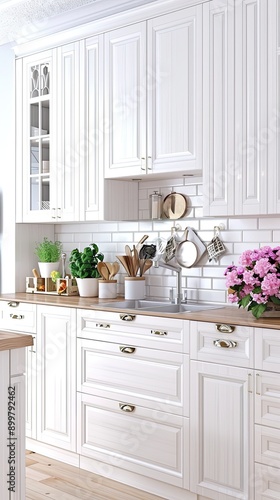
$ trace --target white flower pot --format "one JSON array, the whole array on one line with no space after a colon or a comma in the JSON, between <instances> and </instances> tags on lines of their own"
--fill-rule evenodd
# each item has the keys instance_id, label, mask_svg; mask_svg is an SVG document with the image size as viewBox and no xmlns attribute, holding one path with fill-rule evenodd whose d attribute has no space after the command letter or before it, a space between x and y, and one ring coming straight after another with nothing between
<instances>
[{"instance_id":1,"label":"white flower pot","mask_svg":"<svg viewBox=\"0 0 280 500\"><path fill-rule=\"evenodd\" d=\"M58 261L56 262L50 262L52 263L44 262L38 262L39 269L41 277L44 278L49 278L52 271L58 271L60 262Z\"/></svg>"},{"instance_id":2,"label":"white flower pot","mask_svg":"<svg viewBox=\"0 0 280 500\"><path fill-rule=\"evenodd\" d=\"M98 283L99 279L97 278L83 278L85 279L80 278L76 278L79 294L82 297L97 297L98 295Z\"/></svg>"}]
</instances>

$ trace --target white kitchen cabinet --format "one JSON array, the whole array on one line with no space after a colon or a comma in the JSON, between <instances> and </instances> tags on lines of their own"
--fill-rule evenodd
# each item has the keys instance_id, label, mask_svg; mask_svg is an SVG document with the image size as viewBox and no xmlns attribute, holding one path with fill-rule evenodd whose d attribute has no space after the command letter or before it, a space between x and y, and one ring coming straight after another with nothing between
<instances>
[{"instance_id":1,"label":"white kitchen cabinet","mask_svg":"<svg viewBox=\"0 0 280 500\"><path fill-rule=\"evenodd\" d=\"M77 388L78 392L77 415L78 430L77 440L78 452L81 456L81 464L86 459L98 460L110 465L113 457L116 467L183 488L188 489L189 482L189 357L183 350L188 350L188 323L181 320L112 312L78 310L77 373Z\"/></svg>"},{"instance_id":2,"label":"white kitchen cabinet","mask_svg":"<svg viewBox=\"0 0 280 500\"><path fill-rule=\"evenodd\" d=\"M204 22L204 62L203 66L204 76L204 141L203 162L204 214L213 216L230 215L250 215L272 213L276 211L268 208L268 199L271 198L270 207L276 198L272 196L268 184L269 177L274 193L277 188L275 181L277 166L276 161L267 162L268 146L271 141L271 131L268 127L268 114L276 111L273 102L268 108L268 81L275 72L276 58L272 59L267 42L268 35L267 14L269 2L260 0L243 0L236 2L215 0L204 4L203 18ZM277 16L272 22L273 32Z\"/></svg>"},{"instance_id":3,"label":"white kitchen cabinet","mask_svg":"<svg viewBox=\"0 0 280 500\"><path fill-rule=\"evenodd\" d=\"M106 397L113 398L117 397L132 399L137 405L148 406L156 411L165 411L176 414L189 416L189 388L185 382L188 378L189 370L189 359L187 355L181 353L164 351L140 347L133 337L130 343L116 343L108 342L105 335L104 341L88 340L79 338L77 342L77 390L84 393L102 397L106 390Z\"/></svg>"},{"instance_id":4,"label":"white kitchen cabinet","mask_svg":"<svg viewBox=\"0 0 280 500\"><path fill-rule=\"evenodd\" d=\"M191 359L229 365L252 368L254 365L254 335L253 328L241 326L225 325L226 324L190 321L190 347Z\"/></svg>"},{"instance_id":5,"label":"white kitchen cabinet","mask_svg":"<svg viewBox=\"0 0 280 500\"><path fill-rule=\"evenodd\" d=\"M268 198L268 213L279 213L280 209L280 188L279 165L280 141L279 132L280 92L279 88L280 68L280 39L279 37L280 23L279 11L280 7L278 0L271 0L267 2L268 6L268 57L267 61L268 81L268 115L267 134L264 133L263 141L264 145L268 145L268 173L267 177L269 197Z\"/></svg>"},{"instance_id":6,"label":"white kitchen cabinet","mask_svg":"<svg viewBox=\"0 0 280 500\"><path fill-rule=\"evenodd\" d=\"M51 200L50 204L51 214L51 220L56 221L79 221L80 178L80 123L79 119L80 107L80 69L79 65L80 61L79 51L80 47L79 42L69 44L59 47L55 51L55 57L56 65L53 80L53 106L52 111L54 115L55 123L55 129L52 135L51 146L51 158L55 178L51 188Z\"/></svg>"},{"instance_id":7,"label":"white kitchen cabinet","mask_svg":"<svg viewBox=\"0 0 280 500\"><path fill-rule=\"evenodd\" d=\"M268 32L267 17L267 8L269 2L260 0L242 0L242 2L237 2L235 10L235 104L235 215L247 214L251 215L267 213L267 199L272 195L268 191L268 178L271 173L272 165L267 164L267 100L268 96L267 79L267 36ZM275 164L273 170L277 169Z\"/></svg>"},{"instance_id":8,"label":"white kitchen cabinet","mask_svg":"<svg viewBox=\"0 0 280 500\"><path fill-rule=\"evenodd\" d=\"M1 500L23 500L25 489L25 348L0 351L0 391L1 397L0 420L1 424L0 429L0 490Z\"/></svg>"},{"instance_id":9,"label":"white kitchen cabinet","mask_svg":"<svg viewBox=\"0 0 280 500\"><path fill-rule=\"evenodd\" d=\"M226 500L239 498L245 500L251 500L253 496L253 486L250 479L253 473L253 372L244 368L232 367L197 361L191 361L190 414L190 456L192 456L190 474L190 490L198 494L214 500Z\"/></svg>"},{"instance_id":10,"label":"white kitchen cabinet","mask_svg":"<svg viewBox=\"0 0 280 500\"><path fill-rule=\"evenodd\" d=\"M233 2L214 0L208 3L203 4L203 179L204 201L203 211L204 215L226 215L234 213L234 181L235 177L234 158L234 7Z\"/></svg>"},{"instance_id":11,"label":"white kitchen cabinet","mask_svg":"<svg viewBox=\"0 0 280 500\"><path fill-rule=\"evenodd\" d=\"M268 467L260 464L256 464L255 471L255 479L256 487L255 500L280 500L280 480L279 469L272 467Z\"/></svg>"},{"instance_id":12,"label":"white kitchen cabinet","mask_svg":"<svg viewBox=\"0 0 280 500\"><path fill-rule=\"evenodd\" d=\"M49 444L71 451L76 451L76 331L76 310L71 308L51 306L45 306L37 305L37 312L37 428L37 440Z\"/></svg>"},{"instance_id":13,"label":"white kitchen cabinet","mask_svg":"<svg viewBox=\"0 0 280 500\"><path fill-rule=\"evenodd\" d=\"M79 60L79 43L74 43L49 51L17 60L17 109L22 115L22 123L17 124L20 130L17 134L17 171L21 180L17 190L17 222L46 222L64 220L78 220L79 210L78 202L79 198Z\"/></svg>"},{"instance_id":14,"label":"white kitchen cabinet","mask_svg":"<svg viewBox=\"0 0 280 500\"><path fill-rule=\"evenodd\" d=\"M202 5L157 17L151 20L115 30L105 35L105 122L108 127L105 143L105 177L131 177L148 174L159 174L172 175L176 172L184 172L188 173L201 171L202 167Z\"/></svg>"},{"instance_id":15,"label":"white kitchen cabinet","mask_svg":"<svg viewBox=\"0 0 280 500\"><path fill-rule=\"evenodd\" d=\"M144 476L153 478L180 487L188 487L188 451L189 419L174 414L157 411L135 404L133 397L127 398L110 399L105 397L107 391L104 391L104 397L100 397L79 393L77 402L78 410L78 451L82 457L88 457L107 463L110 467L111 463L128 471L135 472Z\"/></svg>"},{"instance_id":16,"label":"white kitchen cabinet","mask_svg":"<svg viewBox=\"0 0 280 500\"><path fill-rule=\"evenodd\" d=\"M25 411L25 434L27 437L36 439L36 409L37 405L36 390L36 314L36 305L32 304L15 301L0 301L0 329L10 331L14 331L18 333L28 333L32 334L33 340L33 346L27 347L25 350L25 359L26 375L25 392L26 396Z\"/></svg>"}]
</instances>

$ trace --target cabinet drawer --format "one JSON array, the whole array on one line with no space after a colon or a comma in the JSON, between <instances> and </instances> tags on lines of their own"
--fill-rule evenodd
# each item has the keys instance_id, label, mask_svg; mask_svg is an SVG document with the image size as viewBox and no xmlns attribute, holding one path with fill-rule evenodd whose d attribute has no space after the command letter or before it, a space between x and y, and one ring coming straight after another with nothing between
<instances>
[{"instance_id":1,"label":"cabinet drawer","mask_svg":"<svg viewBox=\"0 0 280 500\"><path fill-rule=\"evenodd\" d=\"M273 371L280 372L280 337L279 330L271 329L267 329L255 328L255 367L260 370Z\"/></svg>"},{"instance_id":2,"label":"cabinet drawer","mask_svg":"<svg viewBox=\"0 0 280 500\"><path fill-rule=\"evenodd\" d=\"M181 487L188 488L188 475L189 423L187 418L161 412L134 405L133 399L112 400L79 393L77 400L78 413L78 453L85 456L131 471Z\"/></svg>"},{"instance_id":3,"label":"cabinet drawer","mask_svg":"<svg viewBox=\"0 0 280 500\"><path fill-rule=\"evenodd\" d=\"M242 367L253 367L253 329L248 327L235 326L202 322L191 321L190 324L190 355L191 359Z\"/></svg>"},{"instance_id":4,"label":"cabinet drawer","mask_svg":"<svg viewBox=\"0 0 280 500\"><path fill-rule=\"evenodd\" d=\"M77 382L77 390L94 395L103 396L105 390L107 398L133 398L135 404L149 407L155 410L168 411L172 413L188 416L189 406L189 388L189 358L186 354L149 349L137 346L81 339L78 339Z\"/></svg>"},{"instance_id":5,"label":"cabinet drawer","mask_svg":"<svg viewBox=\"0 0 280 500\"><path fill-rule=\"evenodd\" d=\"M256 423L263 425L280 429L280 378L279 374L264 372L256 372L255 377L255 413Z\"/></svg>"},{"instance_id":6,"label":"cabinet drawer","mask_svg":"<svg viewBox=\"0 0 280 500\"><path fill-rule=\"evenodd\" d=\"M90 339L124 343L137 342L136 345L164 350L180 352L189 352L189 334L188 330L190 321L170 318L148 316L136 314L108 312L91 310L77 310L77 336L80 337ZM121 319L124 315L126 319Z\"/></svg>"},{"instance_id":7,"label":"cabinet drawer","mask_svg":"<svg viewBox=\"0 0 280 500\"><path fill-rule=\"evenodd\" d=\"M255 425L255 461L267 465L280 468L280 429L276 429L258 425Z\"/></svg>"},{"instance_id":8,"label":"cabinet drawer","mask_svg":"<svg viewBox=\"0 0 280 500\"><path fill-rule=\"evenodd\" d=\"M36 304L23 303L15 301L0 301L0 328L4 330L11 330L19 332L34 333L36 332Z\"/></svg>"},{"instance_id":9,"label":"cabinet drawer","mask_svg":"<svg viewBox=\"0 0 280 500\"><path fill-rule=\"evenodd\" d=\"M260 464L255 464L255 500L280 500L280 470L276 468L272 467L265 466Z\"/></svg>"}]
</instances>

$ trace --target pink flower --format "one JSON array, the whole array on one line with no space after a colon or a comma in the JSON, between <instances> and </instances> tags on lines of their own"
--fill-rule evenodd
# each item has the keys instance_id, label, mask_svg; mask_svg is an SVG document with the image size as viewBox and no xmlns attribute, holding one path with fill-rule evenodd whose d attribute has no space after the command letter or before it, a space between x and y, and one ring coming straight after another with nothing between
<instances>
[{"instance_id":1,"label":"pink flower","mask_svg":"<svg viewBox=\"0 0 280 500\"><path fill-rule=\"evenodd\" d=\"M236 285L240 285L242 283L242 279L238 277L237 271L236 269L232 269L234 270L228 272L226 276L226 286L229 287Z\"/></svg>"},{"instance_id":2,"label":"pink flower","mask_svg":"<svg viewBox=\"0 0 280 500\"><path fill-rule=\"evenodd\" d=\"M251 269L250 271L244 271L243 278L244 283L247 285L255 286L260 284L259 279L254 276L254 273Z\"/></svg>"},{"instance_id":3,"label":"pink flower","mask_svg":"<svg viewBox=\"0 0 280 500\"><path fill-rule=\"evenodd\" d=\"M263 293L269 296L279 296L280 294L280 279L275 275L277 274L267 274L264 278L261 284L261 286Z\"/></svg>"},{"instance_id":4,"label":"pink flower","mask_svg":"<svg viewBox=\"0 0 280 500\"><path fill-rule=\"evenodd\" d=\"M264 303L268 302L267 301L267 296L263 296L260 292L260 294L252 294L252 299L259 304Z\"/></svg>"},{"instance_id":5,"label":"pink flower","mask_svg":"<svg viewBox=\"0 0 280 500\"><path fill-rule=\"evenodd\" d=\"M228 302L231 303L235 303L239 301L237 300L239 300L237 295L235 294L228 294Z\"/></svg>"},{"instance_id":6,"label":"pink flower","mask_svg":"<svg viewBox=\"0 0 280 500\"><path fill-rule=\"evenodd\" d=\"M267 275L268 272L274 272L275 274L276 270L275 265L270 263L268 258L262 258L258 261L257 261L254 267L254 272L260 276L261 278Z\"/></svg>"}]
</instances>

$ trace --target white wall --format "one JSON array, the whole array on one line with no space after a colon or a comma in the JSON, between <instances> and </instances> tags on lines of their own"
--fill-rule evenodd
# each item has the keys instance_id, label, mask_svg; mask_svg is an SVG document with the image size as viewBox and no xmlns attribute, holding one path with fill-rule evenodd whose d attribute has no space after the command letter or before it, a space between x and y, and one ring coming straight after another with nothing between
<instances>
[{"instance_id":1,"label":"white wall","mask_svg":"<svg viewBox=\"0 0 280 500\"><path fill-rule=\"evenodd\" d=\"M0 149L1 153L0 170L0 244L1 274L0 278L1 290L7 292L14 291L15 283L15 183L15 142L14 125L15 121L14 92L14 54L9 45L0 46L0 64L1 68L0 85Z\"/></svg>"}]
</instances>

